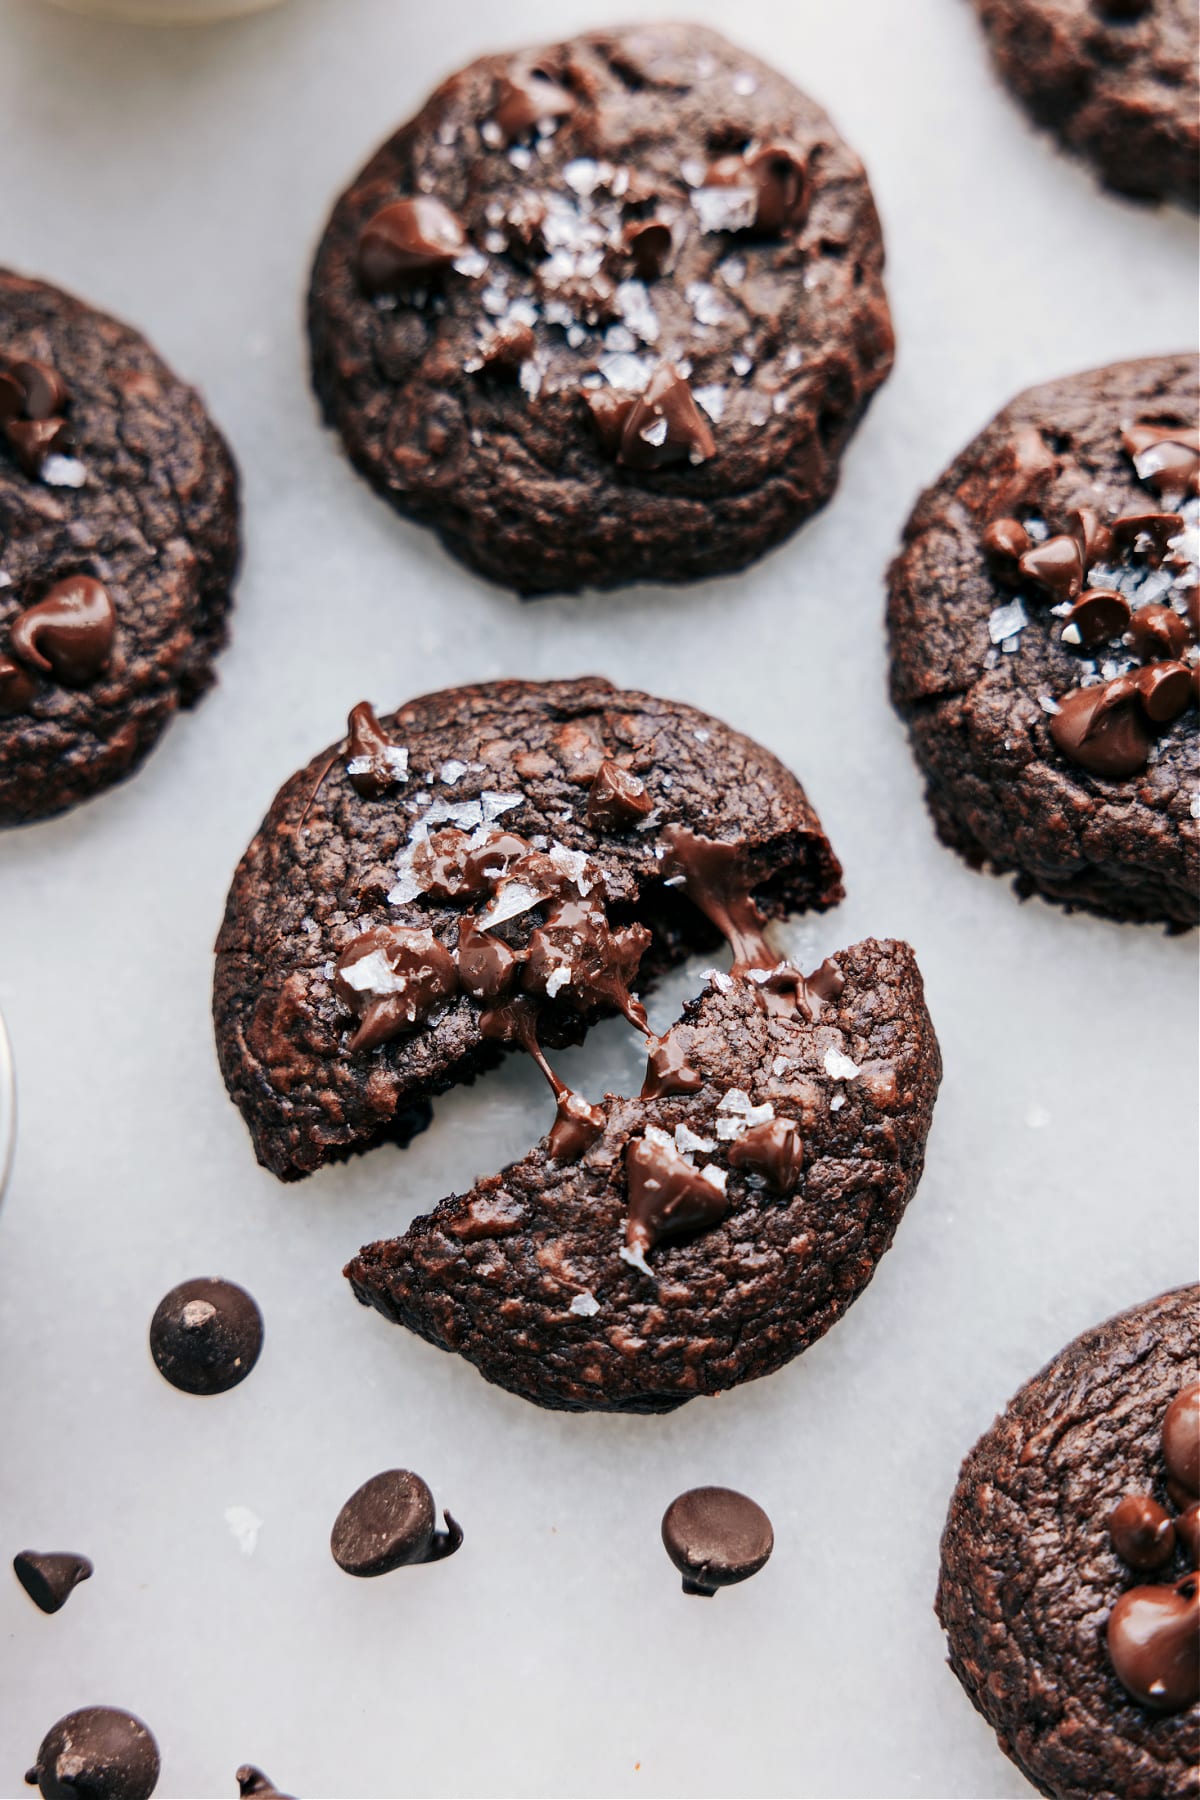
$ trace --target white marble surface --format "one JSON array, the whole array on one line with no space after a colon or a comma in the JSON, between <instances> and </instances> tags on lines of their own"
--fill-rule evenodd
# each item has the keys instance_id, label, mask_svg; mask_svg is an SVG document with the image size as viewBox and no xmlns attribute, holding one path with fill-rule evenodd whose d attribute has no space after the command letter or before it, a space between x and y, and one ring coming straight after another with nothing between
<instances>
[{"instance_id":1,"label":"white marble surface","mask_svg":"<svg viewBox=\"0 0 1200 1800\"><path fill-rule=\"evenodd\" d=\"M960 1457L1017 1385L1079 1328L1195 1273L1193 945L1023 904L937 847L884 685L881 574L917 488L1021 385L1095 362L1185 345L1194 337L1194 226L1107 198L1032 132L989 76L970 8L960 0L659 0L659 8L726 25L822 99L868 162L887 231L900 360L848 455L842 491L820 519L750 574L724 585L521 606L468 576L363 489L317 426L305 376L299 301L314 240L338 186L443 72L478 51L604 21L596 2L299 0L236 26L169 34L89 23L32 0L0 0L0 260L75 288L140 325L205 391L245 471L247 563L220 687L127 785L67 817L0 841L0 992L19 1066L21 1121L14 1179L0 1219L0 1561L25 1546L84 1550L97 1571L58 1617L43 1618L0 1570L0 1793L15 1794L46 1726L85 1702L126 1704L150 1722L163 1748L162 1796L229 1795L245 1758L300 1795L576 1795L1011 1796L1028 1793L946 1671L931 1604L941 1520ZM908 936L918 948L947 1064L924 1183L872 1287L826 1340L778 1377L656 1421L541 1414L355 1306L339 1271L349 1252L527 1146L549 1117L541 1083L517 1063L443 1103L427 1136L286 1190L257 1168L214 1063L208 1015L211 950L230 871L276 787L368 694L381 706L462 678L592 671L694 701L753 731L800 772L845 863L849 900L800 938L814 957L869 931ZM267 1345L254 1377L228 1397L202 1402L173 1392L154 1373L143 1343L153 1305L181 1277L212 1271L244 1282L265 1308ZM448 1564L357 1584L336 1570L325 1546L338 1505L365 1476L394 1464L420 1469L465 1524L466 1548ZM666 1501L700 1480L742 1485L772 1513L778 1549L763 1576L708 1605L683 1599L657 1538ZM629 1078L640 1059L616 1024L571 1059L588 1087ZM251 1554L229 1525L231 1507L262 1521Z\"/></svg>"}]
</instances>

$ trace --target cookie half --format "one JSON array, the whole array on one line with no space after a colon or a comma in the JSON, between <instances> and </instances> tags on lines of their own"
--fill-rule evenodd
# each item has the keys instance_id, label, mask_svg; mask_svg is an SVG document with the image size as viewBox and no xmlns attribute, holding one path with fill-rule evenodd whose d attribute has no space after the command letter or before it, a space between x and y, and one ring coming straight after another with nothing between
<instances>
[{"instance_id":1,"label":"cookie half","mask_svg":"<svg viewBox=\"0 0 1200 1800\"><path fill-rule=\"evenodd\" d=\"M493 1065L512 1044L578 1042L589 1019L618 1009L642 1024L634 993L691 952L716 946L738 920L752 939L762 919L834 904L842 895L840 868L798 781L766 750L704 713L591 678L557 683L499 682L432 694L378 720L367 705L354 708L347 737L284 784L236 872L217 946L214 1010L218 1051L227 1086L248 1123L260 1161L287 1180L383 1139L406 1142L429 1121L431 1097ZM680 845L713 845L701 906L692 899Z\"/></svg>"},{"instance_id":2,"label":"cookie half","mask_svg":"<svg viewBox=\"0 0 1200 1800\"><path fill-rule=\"evenodd\" d=\"M892 698L908 729L938 833L973 865L1018 872L1020 890L1125 920L1153 920L1184 928L1197 922L1200 887L1200 807L1196 799L1199 501L1196 357L1179 355L1119 364L1032 388L1007 407L918 501L888 580Z\"/></svg>"},{"instance_id":3,"label":"cookie half","mask_svg":"<svg viewBox=\"0 0 1200 1800\"><path fill-rule=\"evenodd\" d=\"M1065 146L1089 159L1107 187L1141 199L1174 199L1195 208L1200 197L1200 28L1193 0L974 0L1000 74L1038 123L1053 131Z\"/></svg>"},{"instance_id":4,"label":"cookie half","mask_svg":"<svg viewBox=\"0 0 1200 1800\"><path fill-rule=\"evenodd\" d=\"M1196 1685L1200 1602L1197 1598L1197 1456L1200 1446L1197 1334L1199 1290L1189 1286L1145 1303L1078 1337L1020 1391L964 1462L945 1528L936 1608L948 1639L950 1664L975 1705L997 1732L1001 1747L1040 1791L1056 1800L1094 1800L1097 1795L1181 1800L1199 1794L1200 1713Z\"/></svg>"},{"instance_id":5,"label":"cookie half","mask_svg":"<svg viewBox=\"0 0 1200 1800\"><path fill-rule=\"evenodd\" d=\"M338 430L355 465L397 510L436 530L448 549L479 572L526 595L649 580L682 582L740 569L787 535L831 496L847 440L893 361L879 222L862 166L818 107L776 72L701 27L665 24L598 33L536 51L483 58L447 81L365 167L336 205L316 258L308 304L314 381L327 421Z\"/></svg>"},{"instance_id":6,"label":"cookie half","mask_svg":"<svg viewBox=\"0 0 1200 1800\"><path fill-rule=\"evenodd\" d=\"M213 680L213 660L223 644L239 550L238 482L229 451L194 390L182 384L138 333L56 289L0 270L0 826L25 823L63 810L132 773L176 712L193 704Z\"/></svg>"},{"instance_id":7,"label":"cookie half","mask_svg":"<svg viewBox=\"0 0 1200 1800\"><path fill-rule=\"evenodd\" d=\"M906 944L868 940L836 955L805 982L770 958L714 976L664 1039L673 1076L665 1085L653 1050L641 1098L605 1097L585 1149L548 1137L522 1160L417 1220L402 1238L365 1248L346 1270L357 1297L440 1347L464 1355L489 1380L544 1407L658 1413L776 1370L828 1330L870 1281L920 1176L941 1065L913 954Z\"/></svg>"}]
</instances>

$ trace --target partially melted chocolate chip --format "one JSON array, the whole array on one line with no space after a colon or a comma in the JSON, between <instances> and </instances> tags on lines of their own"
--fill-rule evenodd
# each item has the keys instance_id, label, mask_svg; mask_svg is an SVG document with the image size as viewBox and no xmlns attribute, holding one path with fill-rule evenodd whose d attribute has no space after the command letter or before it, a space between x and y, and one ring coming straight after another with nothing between
<instances>
[{"instance_id":1,"label":"partially melted chocolate chip","mask_svg":"<svg viewBox=\"0 0 1200 1800\"><path fill-rule=\"evenodd\" d=\"M357 793L365 798L376 799L406 780L408 772L408 752L392 740L382 728L370 704L362 701L352 709L348 721L348 737L345 755L348 778Z\"/></svg>"},{"instance_id":2,"label":"partially melted chocolate chip","mask_svg":"<svg viewBox=\"0 0 1200 1800\"><path fill-rule=\"evenodd\" d=\"M350 1053L370 1051L424 1022L438 1005L455 994L459 986L456 959L429 928L380 925L358 935L344 948L335 965L334 985L338 995L360 1022L347 1047Z\"/></svg>"},{"instance_id":3,"label":"partially melted chocolate chip","mask_svg":"<svg viewBox=\"0 0 1200 1800\"><path fill-rule=\"evenodd\" d=\"M570 116L576 108L575 96L544 70L535 68L513 72L501 83L493 115L494 121L507 145L532 136L540 127L552 129L557 122Z\"/></svg>"},{"instance_id":4,"label":"partially melted chocolate chip","mask_svg":"<svg viewBox=\"0 0 1200 1800\"><path fill-rule=\"evenodd\" d=\"M628 1193L628 1220L626 1230L626 1248L635 1259L644 1260L647 1251L666 1239L709 1228L723 1218L728 1209L725 1172L711 1164L699 1169L679 1151L666 1134L650 1126L643 1136L631 1140L626 1147L625 1164Z\"/></svg>"},{"instance_id":5,"label":"partially melted chocolate chip","mask_svg":"<svg viewBox=\"0 0 1200 1800\"><path fill-rule=\"evenodd\" d=\"M634 828L645 819L653 809L653 802L641 780L611 759L605 758L589 787L586 817L589 826L602 831L621 832Z\"/></svg>"},{"instance_id":6,"label":"partially melted chocolate chip","mask_svg":"<svg viewBox=\"0 0 1200 1800\"><path fill-rule=\"evenodd\" d=\"M20 612L9 627L11 653L24 664L65 686L84 687L96 679L107 668L114 641L116 618L112 600L103 584L90 576L75 575L56 582L40 601Z\"/></svg>"},{"instance_id":7,"label":"partially melted chocolate chip","mask_svg":"<svg viewBox=\"0 0 1200 1800\"><path fill-rule=\"evenodd\" d=\"M1121 778L1137 773L1146 765L1151 740L1140 708L1137 682L1127 674L1095 687L1073 690L1061 698L1059 709L1050 720L1050 734L1060 751L1089 772L1102 777Z\"/></svg>"},{"instance_id":8,"label":"partially melted chocolate chip","mask_svg":"<svg viewBox=\"0 0 1200 1800\"><path fill-rule=\"evenodd\" d=\"M409 293L413 288L446 271L467 247L466 235L460 218L435 197L422 195L392 202L375 213L363 229L357 249L357 269L364 291L371 296Z\"/></svg>"},{"instance_id":9,"label":"partially melted chocolate chip","mask_svg":"<svg viewBox=\"0 0 1200 1800\"><path fill-rule=\"evenodd\" d=\"M422 1478L406 1470L389 1470L369 1479L353 1494L340 1511L331 1532L331 1552L339 1567L349 1574L362 1578L383 1575L402 1567L442 1560L456 1552L463 1542L463 1532L448 1512L444 1512L445 1532L438 1532L432 1495Z\"/></svg>"},{"instance_id":10,"label":"partially melted chocolate chip","mask_svg":"<svg viewBox=\"0 0 1200 1800\"><path fill-rule=\"evenodd\" d=\"M1172 1402L1165 1415L1162 1437L1163 1453L1170 1479L1194 1501L1200 1494L1200 1382L1184 1388Z\"/></svg>"},{"instance_id":11,"label":"partially melted chocolate chip","mask_svg":"<svg viewBox=\"0 0 1200 1800\"><path fill-rule=\"evenodd\" d=\"M0 655L0 717L14 716L27 711L38 689L37 679L18 662L8 656Z\"/></svg>"},{"instance_id":12,"label":"partially melted chocolate chip","mask_svg":"<svg viewBox=\"0 0 1200 1800\"><path fill-rule=\"evenodd\" d=\"M776 1118L751 1127L730 1145L728 1156L730 1166L762 1176L775 1192L785 1194L792 1192L798 1183L803 1164L803 1142L795 1123L783 1118Z\"/></svg>"},{"instance_id":13,"label":"partially melted chocolate chip","mask_svg":"<svg viewBox=\"0 0 1200 1800\"><path fill-rule=\"evenodd\" d=\"M46 458L69 444L69 428L63 414L69 403L68 391L62 379L50 365L33 359L13 359L0 355L0 428L18 465L24 473L34 478L39 476Z\"/></svg>"},{"instance_id":14,"label":"partially melted chocolate chip","mask_svg":"<svg viewBox=\"0 0 1200 1800\"><path fill-rule=\"evenodd\" d=\"M1116 1675L1133 1699L1151 1710L1167 1713L1182 1710L1200 1699L1200 1579L1194 1571L1173 1585L1143 1586L1126 1591L1118 1599L1108 1620L1106 1639L1109 1655Z\"/></svg>"},{"instance_id":15,"label":"partially melted chocolate chip","mask_svg":"<svg viewBox=\"0 0 1200 1800\"><path fill-rule=\"evenodd\" d=\"M673 1564L682 1573L685 1594L713 1597L722 1587L738 1584L762 1570L774 1548L773 1530L767 1514L754 1501L736 1491L718 1487L700 1487L681 1494L665 1511L661 1528L663 1544Z\"/></svg>"},{"instance_id":16,"label":"partially melted chocolate chip","mask_svg":"<svg viewBox=\"0 0 1200 1800\"><path fill-rule=\"evenodd\" d=\"M673 364L660 364L641 395L621 395L609 390L585 390L585 397L591 409L602 445L621 466L646 472L680 463L699 464L712 458L717 448L710 427L694 401L688 381Z\"/></svg>"},{"instance_id":17,"label":"partially melted chocolate chip","mask_svg":"<svg viewBox=\"0 0 1200 1800\"><path fill-rule=\"evenodd\" d=\"M1163 1566L1170 1561L1175 1549L1175 1529L1169 1514L1148 1495L1126 1495L1109 1516L1108 1527L1114 1550L1132 1569L1153 1570Z\"/></svg>"}]
</instances>

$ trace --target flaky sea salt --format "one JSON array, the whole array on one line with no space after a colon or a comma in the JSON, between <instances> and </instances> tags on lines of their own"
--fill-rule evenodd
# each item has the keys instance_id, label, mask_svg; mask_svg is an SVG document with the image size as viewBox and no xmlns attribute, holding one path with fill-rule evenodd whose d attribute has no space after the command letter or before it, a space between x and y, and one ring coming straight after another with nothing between
<instances>
[{"instance_id":1,"label":"flaky sea salt","mask_svg":"<svg viewBox=\"0 0 1200 1800\"><path fill-rule=\"evenodd\" d=\"M1029 623L1022 601L1019 596L1011 601L992 610L989 616L988 626L990 642L994 645L1002 644L1018 635Z\"/></svg>"},{"instance_id":2,"label":"flaky sea salt","mask_svg":"<svg viewBox=\"0 0 1200 1800\"><path fill-rule=\"evenodd\" d=\"M575 1295L571 1301L568 1309L571 1314L581 1317L593 1317L601 1310L595 1297L589 1290Z\"/></svg>"},{"instance_id":3,"label":"flaky sea salt","mask_svg":"<svg viewBox=\"0 0 1200 1800\"><path fill-rule=\"evenodd\" d=\"M827 1074L835 1080L852 1080L860 1073L859 1067L848 1057L831 1047L824 1054L823 1065Z\"/></svg>"}]
</instances>

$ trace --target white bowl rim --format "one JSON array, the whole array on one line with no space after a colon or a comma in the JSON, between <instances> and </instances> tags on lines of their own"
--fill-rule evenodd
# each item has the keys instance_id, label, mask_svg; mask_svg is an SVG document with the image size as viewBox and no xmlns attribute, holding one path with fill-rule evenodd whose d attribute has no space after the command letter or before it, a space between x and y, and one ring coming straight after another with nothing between
<instances>
[{"instance_id":1,"label":"white bowl rim","mask_svg":"<svg viewBox=\"0 0 1200 1800\"><path fill-rule=\"evenodd\" d=\"M16 1131L16 1093L15 1074L10 1043L6 1030L3 1015L0 1012L0 1200L2 1200L11 1170L15 1147Z\"/></svg>"}]
</instances>

